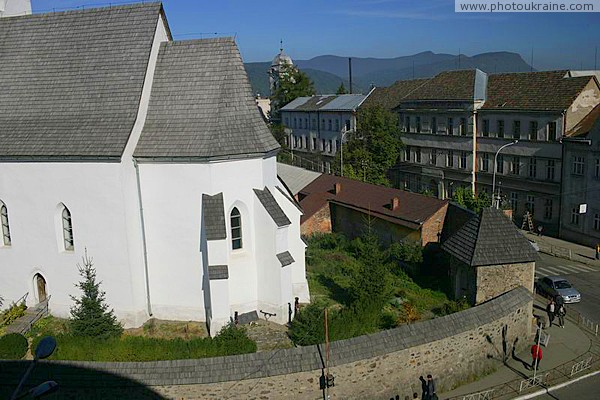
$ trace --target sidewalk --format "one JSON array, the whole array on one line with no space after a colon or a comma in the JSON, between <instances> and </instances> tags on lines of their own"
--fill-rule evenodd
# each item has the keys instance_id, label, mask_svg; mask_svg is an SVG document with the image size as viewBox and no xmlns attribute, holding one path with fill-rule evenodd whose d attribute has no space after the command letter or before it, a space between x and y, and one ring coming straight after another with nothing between
<instances>
[{"instance_id":1,"label":"sidewalk","mask_svg":"<svg viewBox=\"0 0 600 400\"><path fill-rule=\"evenodd\" d=\"M519 396L519 381L533 377L533 371L528 370L523 363L531 363L530 344L526 349L517 354L515 358L510 358L506 365L502 365L497 371L476 381L440 395L440 399L461 399L466 395L485 391L494 388L493 396L484 398L513 398ZM571 321L567 320L563 329L555 325L543 331L550 336L548 347L543 347L543 358L538 371L538 376L544 376L546 372L562 366L582 356L592 349L593 343L589 336ZM537 297L534 303L534 315L542 315L546 313L535 306L545 307ZM572 366L568 365L569 372Z\"/></svg>"},{"instance_id":2,"label":"sidewalk","mask_svg":"<svg viewBox=\"0 0 600 400\"><path fill-rule=\"evenodd\" d=\"M521 233L528 239L538 244L541 252L571 260L592 266L600 267L600 260L595 260L595 249L574 243L548 236L538 236L534 233L525 230L521 230Z\"/></svg>"}]
</instances>

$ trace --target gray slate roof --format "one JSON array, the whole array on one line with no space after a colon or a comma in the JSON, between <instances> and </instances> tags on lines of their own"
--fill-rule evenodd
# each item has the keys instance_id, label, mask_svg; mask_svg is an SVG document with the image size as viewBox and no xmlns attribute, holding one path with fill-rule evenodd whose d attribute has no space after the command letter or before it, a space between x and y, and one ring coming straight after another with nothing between
<instances>
[{"instance_id":1,"label":"gray slate roof","mask_svg":"<svg viewBox=\"0 0 600 400\"><path fill-rule=\"evenodd\" d=\"M228 266L226 265L210 265L209 264L208 269L209 280L211 280L228 279L229 275L228 274Z\"/></svg>"},{"instance_id":2,"label":"gray slate roof","mask_svg":"<svg viewBox=\"0 0 600 400\"><path fill-rule=\"evenodd\" d=\"M277 162L277 173L280 179L281 179L294 195L296 195L305 187L321 175L322 174L302 168Z\"/></svg>"},{"instance_id":3,"label":"gray slate roof","mask_svg":"<svg viewBox=\"0 0 600 400\"><path fill-rule=\"evenodd\" d=\"M205 194L202 195L202 207L203 211L204 225L206 232L206 236L207 240L221 240L226 238L226 229L224 208L223 193L219 193L212 196Z\"/></svg>"},{"instance_id":4,"label":"gray slate roof","mask_svg":"<svg viewBox=\"0 0 600 400\"><path fill-rule=\"evenodd\" d=\"M538 255L527 239L520 233L512 222L499 210L485 207L479 215L472 218L460 229L441 245L444 250L469 266L482 266L508 264L536 261Z\"/></svg>"},{"instance_id":5,"label":"gray slate roof","mask_svg":"<svg viewBox=\"0 0 600 400\"><path fill-rule=\"evenodd\" d=\"M284 267L291 264L295 261L290 252L286 251L281 253L277 254L277 257L280 262L282 267Z\"/></svg>"},{"instance_id":6,"label":"gray slate roof","mask_svg":"<svg viewBox=\"0 0 600 400\"><path fill-rule=\"evenodd\" d=\"M264 189L265 190L253 189L256 195L261 203L278 227L286 226L291 224L291 222L288 218L275 199L272 194L266 186Z\"/></svg>"},{"instance_id":7,"label":"gray slate roof","mask_svg":"<svg viewBox=\"0 0 600 400\"><path fill-rule=\"evenodd\" d=\"M231 37L210 39L169 42L161 43L146 121L134 155L141 158L186 159L214 159L260 155L277 150L279 146L260 115L237 46Z\"/></svg>"},{"instance_id":8,"label":"gray slate roof","mask_svg":"<svg viewBox=\"0 0 600 400\"><path fill-rule=\"evenodd\" d=\"M121 157L136 118L147 66L161 7L160 3L148 3L54 13L28 15L0 19L0 159L21 159L92 158Z\"/></svg>"}]
</instances>

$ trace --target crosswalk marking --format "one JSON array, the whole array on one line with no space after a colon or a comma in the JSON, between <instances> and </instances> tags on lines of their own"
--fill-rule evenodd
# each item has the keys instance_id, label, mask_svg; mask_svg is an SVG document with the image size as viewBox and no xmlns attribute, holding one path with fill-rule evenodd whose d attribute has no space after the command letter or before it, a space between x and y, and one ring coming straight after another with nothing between
<instances>
[{"instance_id":1,"label":"crosswalk marking","mask_svg":"<svg viewBox=\"0 0 600 400\"><path fill-rule=\"evenodd\" d=\"M596 271L598 270L590 266L578 265L560 265L558 266L536 266L535 275L536 279L545 276L561 275L565 275L581 273L588 272Z\"/></svg>"}]
</instances>

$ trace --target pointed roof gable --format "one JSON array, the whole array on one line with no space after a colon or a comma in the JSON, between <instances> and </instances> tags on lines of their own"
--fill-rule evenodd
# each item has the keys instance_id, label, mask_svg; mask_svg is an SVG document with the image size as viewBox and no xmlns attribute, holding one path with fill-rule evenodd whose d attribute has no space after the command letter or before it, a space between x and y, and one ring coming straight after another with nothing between
<instances>
[{"instance_id":1,"label":"pointed roof gable","mask_svg":"<svg viewBox=\"0 0 600 400\"><path fill-rule=\"evenodd\" d=\"M210 39L168 42L161 43L146 121L134 155L139 158L182 160L195 159L202 160L260 156L278 149L278 144L262 119L257 108L238 48L231 37Z\"/></svg>"},{"instance_id":2,"label":"pointed roof gable","mask_svg":"<svg viewBox=\"0 0 600 400\"><path fill-rule=\"evenodd\" d=\"M72 11L0 18L0 137L0 159L9 160L30 159L34 160L119 158L124 150L136 118L148 63L158 21L162 11L161 3L147 3Z\"/></svg>"},{"instance_id":3,"label":"pointed roof gable","mask_svg":"<svg viewBox=\"0 0 600 400\"><path fill-rule=\"evenodd\" d=\"M460 229L446 241L442 245L442 249L470 266L481 266L507 264L536 261L538 255L529 242L517 229L501 210L485 207L479 215L472 218Z\"/></svg>"}]
</instances>

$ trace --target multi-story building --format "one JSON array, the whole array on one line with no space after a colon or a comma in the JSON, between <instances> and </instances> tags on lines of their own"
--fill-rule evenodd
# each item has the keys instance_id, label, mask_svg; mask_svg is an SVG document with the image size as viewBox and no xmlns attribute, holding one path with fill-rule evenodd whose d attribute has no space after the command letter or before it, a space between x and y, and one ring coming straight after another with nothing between
<instances>
[{"instance_id":1,"label":"multi-story building","mask_svg":"<svg viewBox=\"0 0 600 400\"><path fill-rule=\"evenodd\" d=\"M282 121L288 133L285 140L290 149L295 156L306 160L302 165L323 172L330 173L335 156L345 138L345 132L356 129L356 121L357 111L368 95L356 94L346 94L342 95L319 95L307 97L299 97L280 109Z\"/></svg>"},{"instance_id":2,"label":"multi-story building","mask_svg":"<svg viewBox=\"0 0 600 400\"><path fill-rule=\"evenodd\" d=\"M564 148L564 157L565 167L562 173L563 188L562 193L562 206L560 230L560 236L566 239L592 246L600 243L600 105L598 105L583 120L567 133L563 140Z\"/></svg>"},{"instance_id":3,"label":"multi-story building","mask_svg":"<svg viewBox=\"0 0 600 400\"><path fill-rule=\"evenodd\" d=\"M432 78L403 98L395 109L399 114L399 121L406 147L395 172L397 185L415 191L429 190L441 198L450 197L457 185L470 187L476 192L484 191L491 195L493 186L505 204L513 208L516 222L528 211L532 214L535 225L542 225L547 233L557 235L560 222L561 177L564 157L561 144L564 134L577 125L600 101L599 82L592 76L575 76L568 71L496 74L488 75L478 70L443 72Z\"/></svg>"}]
</instances>

